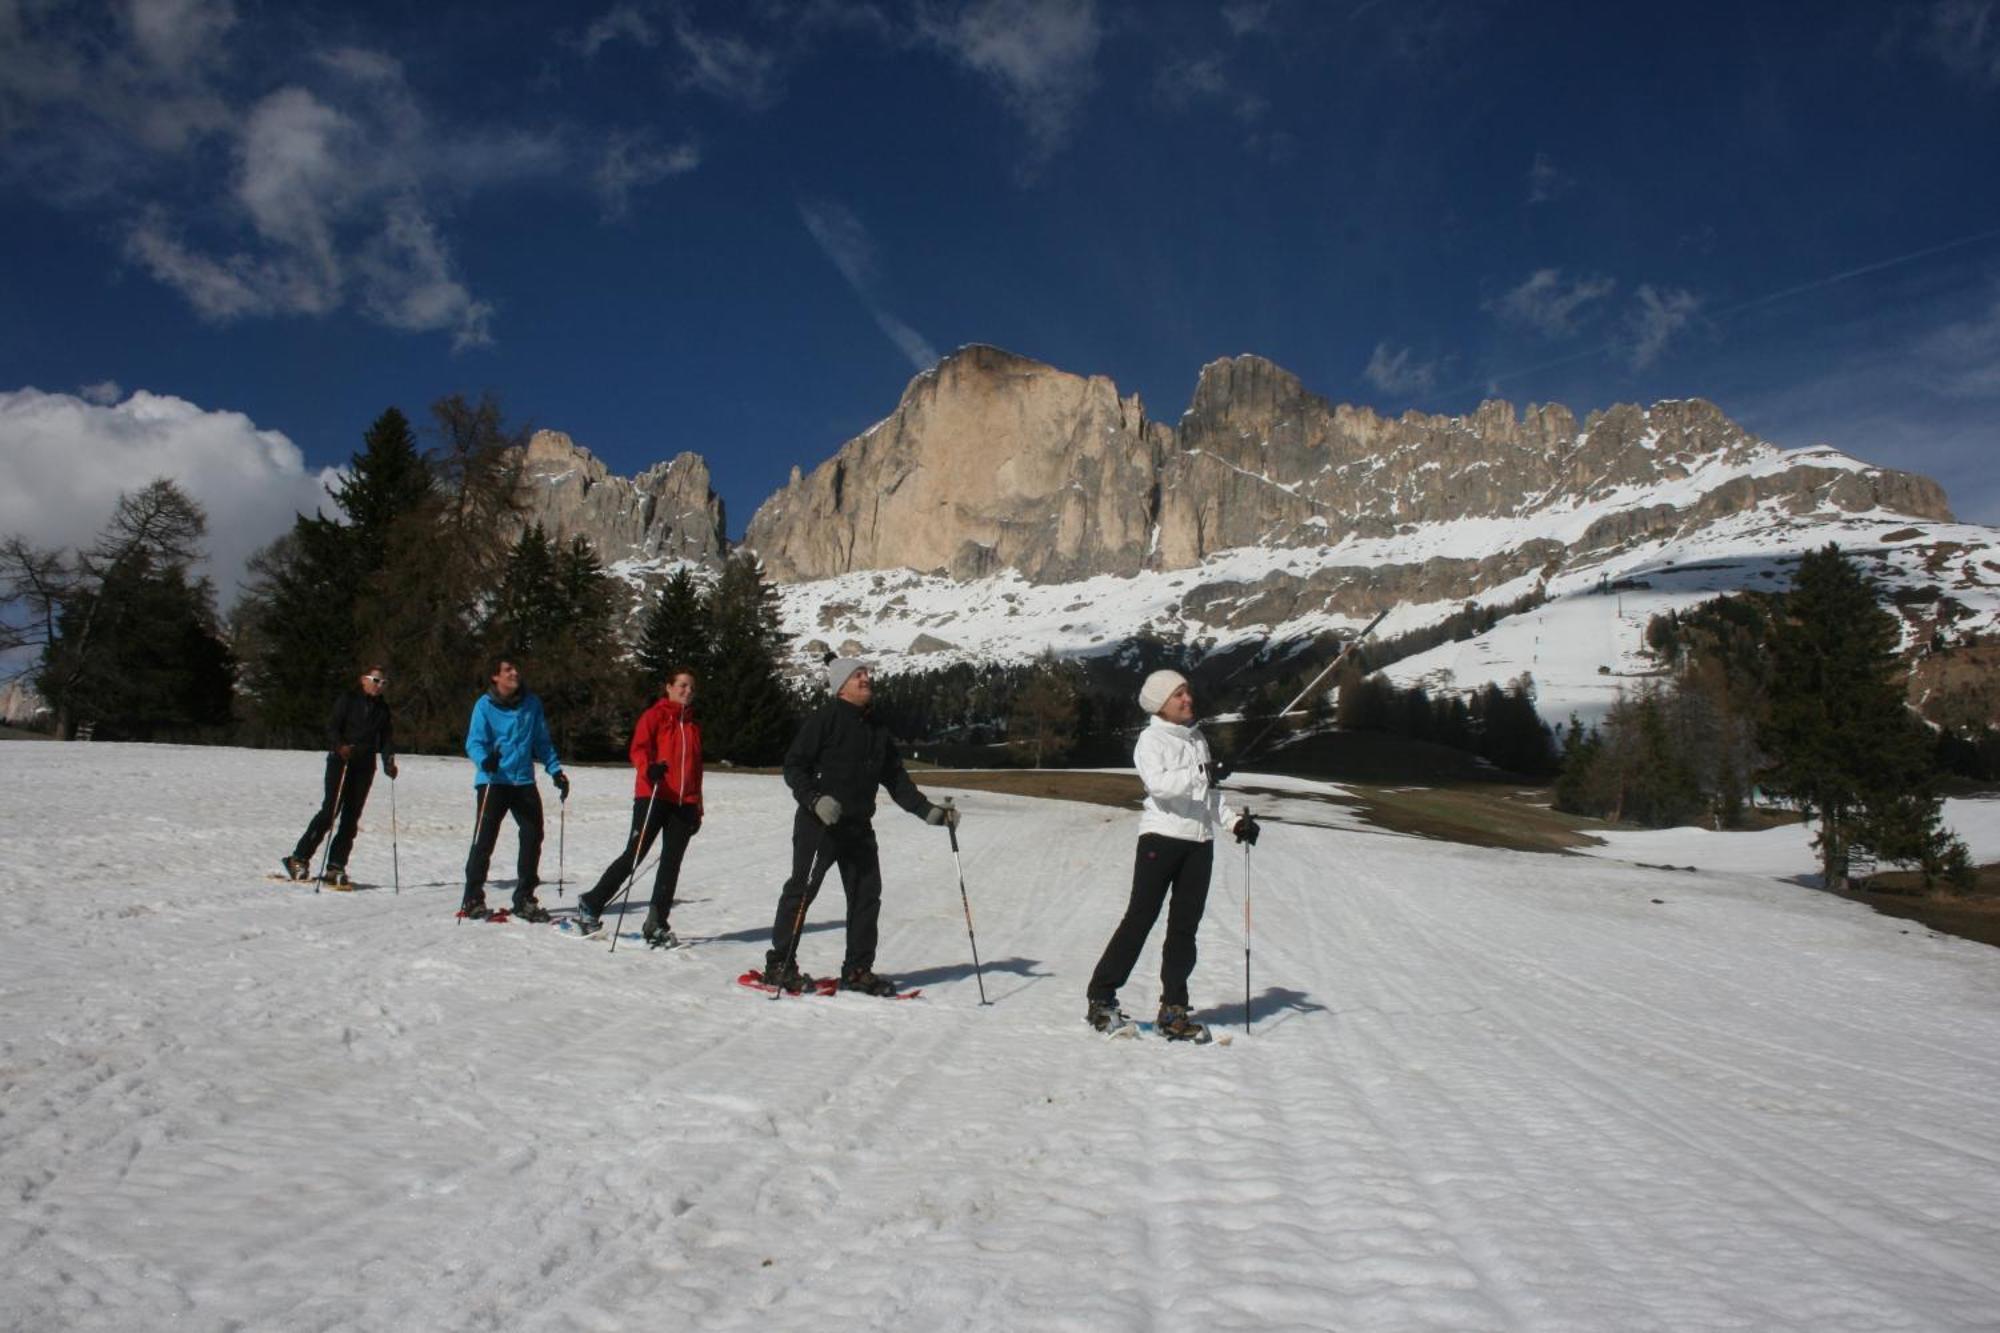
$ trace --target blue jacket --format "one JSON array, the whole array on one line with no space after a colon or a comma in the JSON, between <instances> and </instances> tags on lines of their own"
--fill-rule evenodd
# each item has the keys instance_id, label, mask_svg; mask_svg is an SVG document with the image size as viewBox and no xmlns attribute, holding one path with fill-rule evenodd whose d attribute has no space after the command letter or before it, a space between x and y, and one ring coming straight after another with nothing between
<instances>
[{"instance_id":1,"label":"blue jacket","mask_svg":"<svg viewBox=\"0 0 2000 1333\"><path fill-rule=\"evenodd\" d=\"M539 760L551 776L562 771L538 696L523 689L510 702L502 702L490 690L479 698L473 709L465 749L475 765L475 787L492 781L505 785L532 785L534 781L533 764ZM501 759L497 773L488 774L483 766L488 755L497 750Z\"/></svg>"}]
</instances>

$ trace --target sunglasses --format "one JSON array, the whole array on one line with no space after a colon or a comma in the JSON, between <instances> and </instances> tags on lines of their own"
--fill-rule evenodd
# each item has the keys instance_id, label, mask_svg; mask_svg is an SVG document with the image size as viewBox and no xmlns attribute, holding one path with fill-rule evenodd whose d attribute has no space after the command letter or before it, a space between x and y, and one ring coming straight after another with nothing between
<instances>
[{"instance_id":1,"label":"sunglasses","mask_svg":"<svg viewBox=\"0 0 2000 1333\"><path fill-rule=\"evenodd\" d=\"M387 683L387 677L378 674L364 676L363 679L371 683L379 685L383 685Z\"/></svg>"}]
</instances>

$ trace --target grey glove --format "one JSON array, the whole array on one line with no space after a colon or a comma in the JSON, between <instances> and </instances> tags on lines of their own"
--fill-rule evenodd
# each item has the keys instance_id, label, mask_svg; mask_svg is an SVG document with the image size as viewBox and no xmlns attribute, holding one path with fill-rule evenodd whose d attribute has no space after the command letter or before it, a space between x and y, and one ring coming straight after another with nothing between
<instances>
[{"instance_id":1,"label":"grey glove","mask_svg":"<svg viewBox=\"0 0 2000 1333\"><path fill-rule=\"evenodd\" d=\"M928 824L935 826L945 826L956 831L960 822L960 811L953 805L931 804L925 815L925 819Z\"/></svg>"},{"instance_id":2,"label":"grey glove","mask_svg":"<svg viewBox=\"0 0 2000 1333\"><path fill-rule=\"evenodd\" d=\"M820 795L811 805L812 812L824 824L830 827L838 823L842 815L842 808L837 799L829 795Z\"/></svg>"}]
</instances>

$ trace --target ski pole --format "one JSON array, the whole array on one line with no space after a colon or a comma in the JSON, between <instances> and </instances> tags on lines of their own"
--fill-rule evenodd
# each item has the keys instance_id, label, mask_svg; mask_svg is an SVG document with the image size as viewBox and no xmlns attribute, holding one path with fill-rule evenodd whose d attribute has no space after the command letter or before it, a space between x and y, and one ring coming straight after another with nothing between
<instances>
[{"instance_id":1,"label":"ski pole","mask_svg":"<svg viewBox=\"0 0 2000 1333\"><path fill-rule=\"evenodd\" d=\"M566 798L559 802L559 869L558 888L559 902L564 896L564 884L566 849Z\"/></svg>"},{"instance_id":2,"label":"ski pole","mask_svg":"<svg viewBox=\"0 0 2000 1333\"><path fill-rule=\"evenodd\" d=\"M1245 1035L1249 1034L1251 1026L1251 934L1252 924L1251 905L1250 844L1246 842L1243 846L1244 874L1244 934L1245 980L1244 1023Z\"/></svg>"},{"instance_id":3,"label":"ski pole","mask_svg":"<svg viewBox=\"0 0 2000 1333\"><path fill-rule=\"evenodd\" d=\"M473 855L477 856L477 849L484 823L484 816L493 783L479 784L480 795L471 849ZM458 918L458 923L462 926L464 917L462 911Z\"/></svg>"},{"instance_id":4,"label":"ski pole","mask_svg":"<svg viewBox=\"0 0 2000 1333\"><path fill-rule=\"evenodd\" d=\"M650 828L651 815L657 798L658 788L656 784L648 798L644 817L635 831L627 853L631 856L631 866L626 883L613 903L607 906L607 916L611 906L619 907L622 918L622 906L634 884L645 846L644 839ZM610 952L615 952L618 935L618 924L615 920L611 927Z\"/></svg>"},{"instance_id":5,"label":"ski pole","mask_svg":"<svg viewBox=\"0 0 2000 1333\"><path fill-rule=\"evenodd\" d=\"M395 894L400 895L400 879L397 814L395 788L396 778L390 777L392 815L392 870Z\"/></svg>"},{"instance_id":6,"label":"ski pole","mask_svg":"<svg viewBox=\"0 0 2000 1333\"><path fill-rule=\"evenodd\" d=\"M957 837L955 823L947 818L946 825L949 835L967 928L979 991L981 1005L985 1007L988 1003L983 987L983 974L977 950L972 918ZM946 797L943 803L947 808L953 807L954 798Z\"/></svg>"},{"instance_id":7,"label":"ski pole","mask_svg":"<svg viewBox=\"0 0 2000 1333\"><path fill-rule=\"evenodd\" d=\"M341 772L337 784L328 841L322 857L322 865L319 877L315 881L315 895L320 893L320 885L324 878L329 864L332 842L338 839L338 829L341 819L344 800L344 789L348 761L343 758Z\"/></svg>"},{"instance_id":8,"label":"ski pole","mask_svg":"<svg viewBox=\"0 0 2000 1333\"><path fill-rule=\"evenodd\" d=\"M795 969L797 950L807 907L816 895L822 880L833 864L830 859L823 868L819 863L832 832L832 826L822 823L821 831L809 867L808 881L802 892L799 906L792 927L786 960L778 975L778 983L773 989L773 999L780 998L784 992L783 987L784 981Z\"/></svg>"},{"instance_id":9,"label":"ski pole","mask_svg":"<svg viewBox=\"0 0 2000 1333\"><path fill-rule=\"evenodd\" d=\"M1250 756L1282 721L1290 711L1337 668L1381 622L1390 612L1386 608L1365 626L1311 682L1277 713L1260 733L1247 745L1236 751L1234 763L1239 764Z\"/></svg>"}]
</instances>

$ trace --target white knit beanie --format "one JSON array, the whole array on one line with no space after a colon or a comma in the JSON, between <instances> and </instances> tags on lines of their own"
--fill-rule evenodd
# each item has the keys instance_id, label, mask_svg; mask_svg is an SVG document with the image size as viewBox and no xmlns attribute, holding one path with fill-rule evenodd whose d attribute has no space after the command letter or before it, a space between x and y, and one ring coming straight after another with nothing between
<instances>
[{"instance_id":1,"label":"white knit beanie","mask_svg":"<svg viewBox=\"0 0 2000 1333\"><path fill-rule=\"evenodd\" d=\"M1175 691L1188 683L1183 675L1170 669L1163 669L1151 673L1144 682L1138 696L1139 705L1149 715L1158 713Z\"/></svg>"},{"instance_id":2,"label":"white knit beanie","mask_svg":"<svg viewBox=\"0 0 2000 1333\"><path fill-rule=\"evenodd\" d=\"M837 695L848 679L858 670L871 669L870 664L860 658L836 657L828 661L826 667L829 693Z\"/></svg>"}]
</instances>

